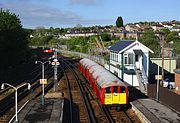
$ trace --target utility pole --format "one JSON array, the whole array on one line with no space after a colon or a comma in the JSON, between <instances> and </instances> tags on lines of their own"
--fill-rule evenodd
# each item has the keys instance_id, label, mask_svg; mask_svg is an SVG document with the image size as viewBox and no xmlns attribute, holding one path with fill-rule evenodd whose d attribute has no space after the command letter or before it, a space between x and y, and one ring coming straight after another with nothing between
<instances>
[{"instance_id":1,"label":"utility pole","mask_svg":"<svg viewBox=\"0 0 180 123\"><path fill-rule=\"evenodd\" d=\"M157 82L156 95L156 101L159 102L159 64L158 66L158 76L157 74L158 78L157 76Z\"/></svg>"},{"instance_id":2,"label":"utility pole","mask_svg":"<svg viewBox=\"0 0 180 123\"><path fill-rule=\"evenodd\" d=\"M164 45L165 41L163 37L161 44L162 42L162 87L164 83Z\"/></svg>"}]
</instances>

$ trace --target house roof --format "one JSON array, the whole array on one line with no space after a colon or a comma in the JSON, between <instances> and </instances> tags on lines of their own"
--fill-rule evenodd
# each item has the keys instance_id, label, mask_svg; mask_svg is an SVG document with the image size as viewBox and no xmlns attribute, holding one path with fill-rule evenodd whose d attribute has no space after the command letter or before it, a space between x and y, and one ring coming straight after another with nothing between
<instances>
[{"instance_id":1,"label":"house roof","mask_svg":"<svg viewBox=\"0 0 180 123\"><path fill-rule=\"evenodd\" d=\"M115 44L108 49L111 51L113 51L118 52L122 50L126 47L135 42L134 41L126 40L128 41L124 40L123 40L121 41L120 41Z\"/></svg>"},{"instance_id":2,"label":"house roof","mask_svg":"<svg viewBox=\"0 0 180 123\"><path fill-rule=\"evenodd\" d=\"M137 44L138 44L146 49L152 53L155 53L153 51L138 41L136 40L137 41L127 40L123 40L118 42L117 43L109 48L108 48L110 51L117 52L121 53L125 51L131 47Z\"/></svg>"}]
</instances>

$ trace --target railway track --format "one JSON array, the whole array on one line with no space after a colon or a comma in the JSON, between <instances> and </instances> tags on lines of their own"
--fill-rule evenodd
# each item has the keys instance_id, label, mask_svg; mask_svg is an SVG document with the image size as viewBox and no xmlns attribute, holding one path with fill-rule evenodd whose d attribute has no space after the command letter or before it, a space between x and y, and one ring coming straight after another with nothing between
<instances>
[{"instance_id":1,"label":"railway track","mask_svg":"<svg viewBox=\"0 0 180 123\"><path fill-rule=\"evenodd\" d=\"M140 123L140 122L137 116L135 116L135 114L132 109L122 110L118 111L114 110L111 110L106 107L102 106L96 96L94 91L90 85L89 84L89 83L83 75L79 75L79 77L81 80L90 100L88 101L90 101L92 106L94 110L94 113L96 117L96 122L101 123L108 123L106 122L111 123ZM71 64L71 68L72 66L78 73L79 71L77 69L78 64L77 63L76 67Z\"/></svg>"},{"instance_id":2,"label":"railway track","mask_svg":"<svg viewBox=\"0 0 180 123\"><path fill-rule=\"evenodd\" d=\"M86 84L86 88L88 89L90 94L88 95L91 95L91 102L94 108L94 111L96 115L96 122L101 123L108 123L106 122L111 123L136 123L134 122L138 123L138 121L137 117L135 117L131 109L125 110L118 111L116 110L109 109L106 107L101 105L99 101L95 95L94 91L91 87L90 88L88 84Z\"/></svg>"},{"instance_id":3,"label":"railway track","mask_svg":"<svg viewBox=\"0 0 180 123\"><path fill-rule=\"evenodd\" d=\"M94 122L101 123L108 123L106 122L112 123L112 121L111 117L108 117L103 110L103 109L99 102L98 101L96 96L95 95L94 91L90 86L85 77L81 74L80 73L78 69L76 68L78 68L78 64L71 60L66 61L71 65L72 69L73 67L75 72L76 71L77 74L81 81L81 83L84 89L85 90L88 97L88 100L90 104L93 111L94 117L95 115L95 119L96 121ZM72 62L74 63L71 63Z\"/></svg>"},{"instance_id":4,"label":"railway track","mask_svg":"<svg viewBox=\"0 0 180 123\"><path fill-rule=\"evenodd\" d=\"M93 112L91 108L91 106L87 97L87 93L84 89L82 85L81 80L77 74L71 66L66 60L61 59L62 64L64 64L64 67L61 69L65 69L64 72L65 79L64 83L60 83L63 85L61 86L64 94L64 97L68 99L69 103L69 106L67 107L69 110L68 115L70 116L63 119L66 120L63 122L76 122L74 123L82 122L87 123L85 122L94 123L96 122L95 119ZM67 86L66 84L67 82Z\"/></svg>"},{"instance_id":5,"label":"railway track","mask_svg":"<svg viewBox=\"0 0 180 123\"><path fill-rule=\"evenodd\" d=\"M115 123L117 122L124 123L128 122L129 123L133 122L138 123L139 119L138 121L133 114L133 112L129 109L126 111L122 111L118 112L114 110L110 110L105 107L101 106L93 90L83 75L82 75L74 64L78 65L77 63L72 60L65 60L61 59L61 67L62 71L58 77L61 78L60 86L60 91L63 92L65 99L64 122L75 123L81 122L86 123L86 122L93 123L97 122L98 123ZM19 100L18 105L18 110L25 103L33 99L36 99L41 95L42 91L41 87L36 81L35 83L31 83L32 86L31 91L24 90L22 92L27 91L27 94ZM0 117L0 123L8 122L12 117L14 114L14 107L12 107L7 111L5 112L3 116ZM49 83L45 88L45 92L46 92L50 89L51 89L54 83L53 82L52 75L48 75L48 83ZM12 102L14 102L13 96L14 94L15 93L11 92L11 98ZM47 72L50 73L54 73L51 71ZM62 77L61 79L62 75L64 75L63 78ZM0 102L1 104L1 99ZM11 104L14 105L13 103Z\"/></svg>"},{"instance_id":6,"label":"railway track","mask_svg":"<svg viewBox=\"0 0 180 123\"><path fill-rule=\"evenodd\" d=\"M29 91L28 92L27 88L23 87L19 89L18 90L18 109L19 109L25 104L31 100L33 99L37 99L42 93L42 89L38 81L39 75L38 75L36 79L32 79L31 84L31 90ZM12 91L7 94L3 93L1 93L1 97L3 97L0 101L1 108L0 113L0 123L4 123L9 122L15 113L14 100L14 91ZM50 74L46 75L48 80L48 84L45 87L45 93L51 88L52 88L54 83L53 82L52 75L53 77L53 72L51 71L47 72L52 74ZM41 76L41 73L40 74ZM59 76L60 78L60 75Z\"/></svg>"},{"instance_id":7,"label":"railway track","mask_svg":"<svg viewBox=\"0 0 180 123\"><path fill-rule=\"evenodd\" d=\"M27 82L31 82L29 83L36 81L36 79L40 77L41 73L39 72L41 68L42 67L38 66L34 69L33 70L32 72L28 74L23 76L25 78L30 81ZM2 97L5 96L6 92L7 94L8 92L11 88L12 87L6 87L5 89L1 90L0 91L0 101ZM11 85L15 86L19 86L17 85L21 82L17 83L12 83ZM32 78L30 80L29 76L30 77ZM29 77L27 77L28 75ZM46 68L47 70L47 67Z\"/></svg>"}]
</instances>

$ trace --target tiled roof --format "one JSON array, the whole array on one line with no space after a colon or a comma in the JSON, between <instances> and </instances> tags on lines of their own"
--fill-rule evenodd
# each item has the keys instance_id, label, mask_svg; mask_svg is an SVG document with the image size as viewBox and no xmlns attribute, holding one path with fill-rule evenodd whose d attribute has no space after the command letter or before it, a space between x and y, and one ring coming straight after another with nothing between
<instances>
[{"instance_id":1,"label":"tiled roof","mask_svg":"<svg viewBox=\"0 0 180 123\"><path fill-rule=\"evenodd\" d=\"M121 40L123 41L120 41L115 44L108 49L111 51L118 52L122 50L134 42L136 41L125 40Z\"/></svg>"}]
</instances>

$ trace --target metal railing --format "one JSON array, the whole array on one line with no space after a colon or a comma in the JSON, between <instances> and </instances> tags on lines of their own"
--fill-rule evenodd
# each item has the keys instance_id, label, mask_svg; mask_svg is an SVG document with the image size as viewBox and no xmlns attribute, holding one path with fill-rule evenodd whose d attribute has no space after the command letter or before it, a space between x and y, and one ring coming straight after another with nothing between
<instances>
[{"instance_id":1,"label":"metal railing","mask_svg":"<svg viewBox=\"0 0 180 123\"><path fill-rule=\"evenodd\" d=\"M64 50L60 50L61 53L74 56L82 58L88 58L102 65L106 64L109 62L106 60L101 56L100 55L96 56L83 53L79 52L70 51Z\"/></svg>"},{"instance_id":2,"label":"metal railing","mask_svg":"<svg viewBox=\"0 0 180 123\"><path fill-rule=\"evenodd\" d=\"M147 83L148 83L146 74L145 73L144 69L142 66L142 70L138 70L136 66L135 67L136 75L139 83L140 91L146 94L147 94Z\"/></svg>"}]
</instances>

